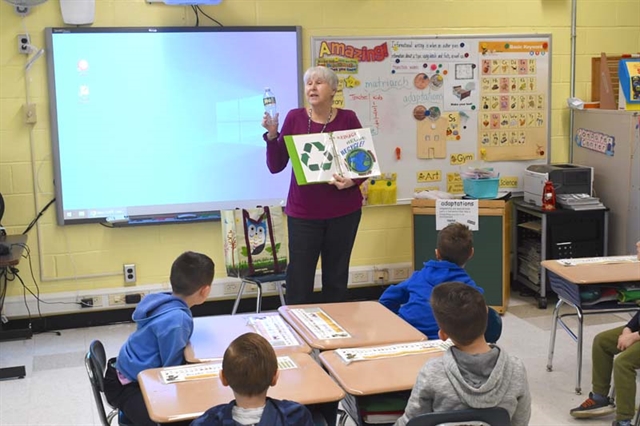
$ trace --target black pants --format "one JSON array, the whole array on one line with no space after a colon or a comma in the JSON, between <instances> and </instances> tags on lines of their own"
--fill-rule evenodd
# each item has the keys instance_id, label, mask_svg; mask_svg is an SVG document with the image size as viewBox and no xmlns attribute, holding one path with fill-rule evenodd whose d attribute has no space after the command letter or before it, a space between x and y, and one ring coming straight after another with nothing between
<instances>
[{"instance_id":1,"label":"black pants","mask_svg":"<svg viewBox=\"0 0 640 426\"><path fill-rule=\"evenodd\" d=\"M322 256L322 294L320 303L341 302L346 300L350 258L361 216L361 209L350 214L332 219L321 220L301 219L288 216L289 262L286 273L286 302L290 305L313 303L313 291L316 269L319 257Z\"/></svg>"},{"instance_id":2,"label":"black pants","mask_svg":"<svg viewBox=\"0 0 640 426\"><path fill-rule=\"evenodd\" d=\"M150 419L138 382L133 382L123 386L118 379L116 369L111 365L116 359L110 359L108 364L104 379L105 396L108 402L113 406L118 408L129 420L133 424L137 426L157 426L157 423Z\"/></svg>"}]
</instances>

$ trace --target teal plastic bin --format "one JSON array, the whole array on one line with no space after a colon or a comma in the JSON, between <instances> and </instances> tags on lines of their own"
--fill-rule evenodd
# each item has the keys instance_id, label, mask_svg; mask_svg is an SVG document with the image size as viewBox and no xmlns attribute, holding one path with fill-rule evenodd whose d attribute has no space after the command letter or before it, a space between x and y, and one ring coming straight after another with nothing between
<instances>
[{"instance_id":1,"label":"teal plastic bin","mask_svg":"<svg viewBox=\"0 0 640 426\"><path fill-rule=\"evenodd\" d=\"M488 178L486 179L463 179L463 187L465 194L471 197L479 199L487 199L496 198L498 194L499 182L500 178Z\"/></svg>"}]
</instances>

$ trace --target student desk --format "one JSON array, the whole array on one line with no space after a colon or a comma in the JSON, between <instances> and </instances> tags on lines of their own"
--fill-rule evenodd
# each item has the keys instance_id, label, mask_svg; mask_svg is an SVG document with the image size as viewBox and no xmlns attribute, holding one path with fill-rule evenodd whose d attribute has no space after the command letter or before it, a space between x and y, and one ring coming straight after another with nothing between
<instances>
[{"instance_id":1,"label":"student desk","mask_svg":"<svg viewBox=\"0 0 640 426\"><path fill-rule=\"evenodd\" d=\"M222 385L219 377L166 384L162 381L160 373L162 368L144 370L137 376L147 408L151 419L160 423L166 423L190 420L198 417L208 409L216 405L227 403L234 399L231 389ZM293 353L288 355L299 367L280 371L279 379L275 387L269 388L268 396L277 399L285 399L295 401L307 405L336 402L344 397L344 392L309 355L301 353Z\"/></svg>"},{"instance_id":2,"label":"student desk","mask_svg":"<svg viewBox=\"0 0 640 426\"><path fill-rule=\"evenodd\" d=\"M229 345L233 340L244 333L257 331L248 323L251 318L278 316L277 312L270 313L253 313L238 315L226 315L194 318L194 330L189 342L186 347L184 353L186 361L190 363L200 362L213 358L221 358ZM295 346L288 346L274 347L278 356L299 352L304 353L310 353L311 349L287 323L283 321L299 343Z\"/></svg>"},{"instance_id":3,"label":"student desk","mask_svg":"<svg viewBox=\"0 0 640 426\"><path fill-rule=\"evenodd\" d=\"M326 351L319 354L320 360L332 376L348 394L345 398L343 405L351 418L361 425L363 421L357 402L357 397L410 390L413 388L420 369L430 359L442 356L444 352L429 353L383 358L372 360L356 361L346 365L335 351Z\"/></svg>"},{"instance_id":4,"label":"student desk","mask_svg":"<svg viewBox=\"0 0 640 426\"><path fill-rule=\"evenodd\" d=\"M297 305L281 306L278 310L283 317L313 349L324 350L367 346L371 346L427 340L426 336L413 327L398 316L376 301L362 301L358 302L331 303L312 305ZM295 309L305 309L307 308L320 308L345 330L351 335L347 338L320 339L299 320L291 311Z\"/></svg>"},{"instance_id":5,"label":"student desk","mask_svg":"<svg viewBox=\"0 0 640 426\"><path fill-rule=\"evenodd\" d=\"M589 314L618 313L636 311L640 308L636 305L620 305L615 301L603 302L593 306L584 306L580 301L580 285L612 285L630 282L640 282L640 262L610 263L593 263L570 266L563 265L556 260L547 260L540 263L548 272L551 289L558 295L558 301L554 309L553 313L548 355L547 371L552 371L552 365L557 327L559 324L577 343L576 393L581 394L581 381L583 334L583 316ZM577 316L578 322L577 336L563 320L563 316ZM559 315L560 307L565 304L573 308L576 312Z\"/></svg>"}]
</instances>

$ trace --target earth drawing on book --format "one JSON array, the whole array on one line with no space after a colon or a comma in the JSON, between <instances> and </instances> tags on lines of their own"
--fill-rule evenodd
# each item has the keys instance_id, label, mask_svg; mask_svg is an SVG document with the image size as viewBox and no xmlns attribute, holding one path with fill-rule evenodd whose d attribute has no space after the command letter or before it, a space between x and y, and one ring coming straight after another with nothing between
<instances>
[{"instance_id":1,"label":"earth drawing on book","mask_svg":"<svg viewBox=\"0 0 640 426\"><path fill-rule=\"evenodd\" d=\"M349 152L345 158L345 162L350 170L359 174L366 174L370 172L375 162L375 159L371 151L367 151L363 149L356 149Z\"/></svg>"}]
</instances>

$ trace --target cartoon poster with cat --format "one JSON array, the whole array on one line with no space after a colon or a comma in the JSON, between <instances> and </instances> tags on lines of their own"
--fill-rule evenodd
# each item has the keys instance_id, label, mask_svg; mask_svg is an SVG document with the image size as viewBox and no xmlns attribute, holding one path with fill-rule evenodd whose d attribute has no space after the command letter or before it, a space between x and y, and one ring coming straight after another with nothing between
<instances>
[{"instance_id":1,"label":"cartoon poster with cat","mask_svg":"<svg viewBox=\"0 0 640 426\"><path fill-rule=\"evenodd\" d=\"M221 217L225 258L225 263L228 276L242 277L284 273L287 264L286 251L284 244L284 233L282 208L265 206L252 209L240 209L221 211Z\"/></svg>"}]
</instances>

